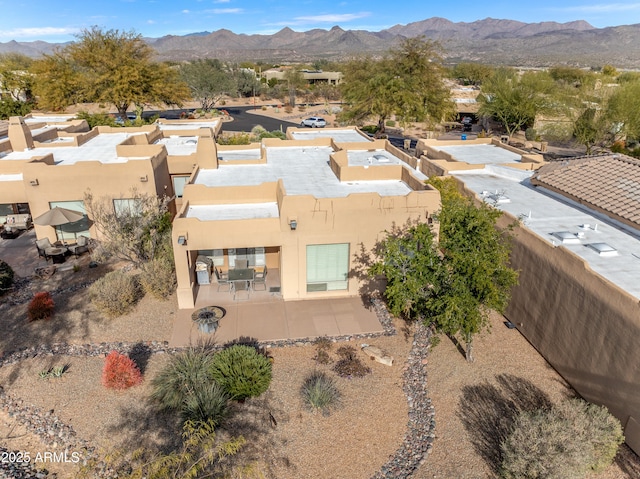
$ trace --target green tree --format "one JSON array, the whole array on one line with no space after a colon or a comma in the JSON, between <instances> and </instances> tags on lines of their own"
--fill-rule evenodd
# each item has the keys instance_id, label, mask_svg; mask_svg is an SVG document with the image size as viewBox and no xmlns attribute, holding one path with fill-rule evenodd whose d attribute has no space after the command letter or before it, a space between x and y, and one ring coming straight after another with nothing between
<instances>
[{"instance_id":1,"label":"green tree","mask_svg":"<svg viewBox=\"0 0 640 479\"><path fill-rule=\"evenodd\" d=\"M234 71L235 85L235 90L240 97L250 97L259 95L262 87L260 80L256 78L254 71L244 68L239 68Z\"/></svg>"},{"instance_id":2,"label":"green tree","mask_svg":"<svg viewBox=\"0 0 640 479\"><path fill-rule=\"evenodd\" d=\"M466 62L462 62L454 66L451 73L452 77L462 82L467 85L473 85L477 86L482 84L485 81L490 78L494 70L491 66L478 63Z\"/></svg>"},{"instance_id":3,"label":"green tree","mask_svg":"<svg viewBox=\"0 0 640 479\"><path fill-rule=\"evenodd\" d=\"M412 226L406 231L391 232L375 251L376 260L370 270L371 274L383 274L387 280L387 285L384 293L392 312L411 318L421 318L435 326L437 330L452 336L460 333L466 345L466 359L473 362L473 337L489 326L489 310L504 312L510 298L510 290L517 282L517 272L509 267L510 243L503 232L497 230L496 223L502 212L484 204L476 207L471 200L459 194L452 179L434 178L429 182L441 191L442 208L437 217L440 223L439 240L436 248L433 242L433 235L429 225L422 223Z\"/></svg>"},{"instance_id":4,"label":"green tree","mask_svg":"<svg viewBox=\"0 0 640 479\"><path fill-rule=\"evenodd\" d=\"M289 96L289 103L292 108L296 105L296 96L299 90L306 85L306 80L301 72L294 68L288 68L284 73L284 82L286 83L287 89Z\"/></svg>"},{"instance_id":5,"label":"green tree","mask_svg":"<svg viewBox=\"0 0 640 479\"><path fill-rule=\"evenodd\" d=\"M190 96L187 85L179 79L177 69L152 61L153 51L144 41L141 36L131 32L121 32L117 30L104 31L95 26L79 34L78 40L52 55L48 55L35 63L33 70L37 75L34 89L43 105L55 109L60 109L78 102L93 102L108 103L114 105L123 121L127 120L126 111L135 104L139 115L144 105L151 104L179 105Z\"/></svg>"},{"instance_id":6,"label":"green tree","mask_svg":"<svg viewBox=\"0 0 640 479\"><path fill-rule=\"evenodd\" d=\"M29 71L34 60L24 55L17 53L0 54L0 88L3 97L6 96L16 101L29 102L33 101L32 87L33 89L33 76Z\"/></svg>"},{"instance_id":7,"label":"green tree","mask_svg":"<svg viewBox=\"0 0 640 479\"><path fill-rule=\"evenodd\" d=\"M608 103L607 109L607 113L613 124L617 126L617 130L621 133L626 136L628 140L640 140L640 81L629 81L620 85L613 93Z\"/></svg>"},{"instance_id":8,"label":"green tree","mask_svg":"<svg viewBox=\"0 0 640 479\"><path fill-rule=\"evenodd\" d=\"M502 124L509 136L520 130L533 125L535 118L538 113L551 111L558 103L553 96L555 86L547 72L527 72L521 75L512 69L500 68L487 80L483 83L478 100L480 104L479 113L494 118Z\"/></svg>"},{"instance_id":9,"label":"green tree","mask_svg":"<svg viewBox=\"0 0 640 479\"><path fill-rule=\"evenodd\" d=\"M30 113L32 109L33 105L31 102L26 102L18 100L11 98L8 98L0 100L0 119L6 120L13 116L24 116Z\"/></svg>"},{"instance_id":10,"label":"green tree","mask_svg":"<svg viewBox=\"0 0 640 479\"><path fill-rule=\"evenodd\" d=\"M341 88L343 99L346 105L340 117L343 121L361 123L371 116L376 117L380 132L384 133L385 123L393 114L402 123L417 121L439 122L454 112L448 90L443 81L444 71L441 58L439 45L422 37L405 39L397 48L393 49L382 59L364 58L355 59L345 65L343 81Z\"/></svg>"},{"instance_id":11,"label":"green tree","mask_svg":"<svg viewBox=\"0 0 640 479\"><path fill-rule=\"evenodd\" d=\"M222 97L235 93L235 85L232 75L227 71L222 63L216 59L203 59L194 61L184 64L180 68L180 75L189 87L191 91L192 97L200 103L202 110L209 112Z\"/></svg>"},{"instance_id":12,"label":"green tree","mask_svg":"<svg viewBox=\"0 0 640 479\"><path fill-rule=\"evenodd\" d=\"M604 140L608 138L611 127L610 123L600 110L594 107L590 107L583 110L575 121L573 128L573 135L578 143L585 146L587 155L592 154L594 146L601 144Z\"/></svg>"}]
</instances>

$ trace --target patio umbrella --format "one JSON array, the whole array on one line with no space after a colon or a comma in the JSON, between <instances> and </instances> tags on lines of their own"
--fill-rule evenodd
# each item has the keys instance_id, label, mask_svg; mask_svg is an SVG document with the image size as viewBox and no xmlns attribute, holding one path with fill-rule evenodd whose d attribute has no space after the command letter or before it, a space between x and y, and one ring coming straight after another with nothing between
<instances>
[{"instance_id":1,"label":"patio umbrella","mask_svg":"<svg viewBox=\"0 0 640 479\"><path fill-rule=\"evenodd\" d=\"M79 221L84 219L84 214L80 212L60 207L55 207L34 219L33 222L38 225L45 226L51 226L55 227Z\"/></svg>"}]
</instances>

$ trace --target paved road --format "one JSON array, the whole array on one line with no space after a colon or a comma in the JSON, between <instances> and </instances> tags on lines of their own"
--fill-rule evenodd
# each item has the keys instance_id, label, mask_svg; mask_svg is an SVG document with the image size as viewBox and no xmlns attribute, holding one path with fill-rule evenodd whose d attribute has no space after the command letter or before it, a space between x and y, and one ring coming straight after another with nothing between
<instances>
[{"instance_id":1,"label":"paved road","mask_svg":"<svg viewBox=\"0 0 640 479\"><path fill-rule=\"evenodd\" d=\"M299 126L298 122L294 122L248 113L246 112L254 108L250 106L248 107L234 107L226 108L220 107L219 110L226 110L234 120L223 124L223 131L246 132L250 132L255 126L260 125L268 131L280 130L285 131L288 126ZM181 113L186 112L188 113L194 110L175 109L160 112L144 111L145 117L157 114L162 118L171 119L179 119ZM400 135L389 136L389 141L395 146L400 149L404 149L404 137ZM417 141L412 139L410 149L415 149Z\"/></svg>"}]
</instances>

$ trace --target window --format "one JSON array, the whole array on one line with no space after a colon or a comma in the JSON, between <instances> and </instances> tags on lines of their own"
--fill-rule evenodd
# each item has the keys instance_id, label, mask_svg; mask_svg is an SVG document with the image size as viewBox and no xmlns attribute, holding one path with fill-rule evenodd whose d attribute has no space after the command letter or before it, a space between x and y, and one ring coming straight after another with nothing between
<instances>
[{"instance_id":1,"label":"window","mask_svg":"<svg viewBox=\"0 0 640 479\"><path fill-rule=\"evenodd\" d=\"M320 291L345 290L348 289L349 251L349 243L344 244L307 245L306 254L307 252L307 292Z\"/></svg>"},{"instance_id":2,"label":"window","mask_svg":"<svg viewBox=\"0 0 640 479\"><path fill-rule=\"evenodd\" d=\"M173 176L172 178L175 196L180 199L183 196L183 192L185 184L189 182L188 181L190 177L188 176Z\"/></svg>"},{"instance_id":3,"label":"window","mask_svg":"<svg viewBox=\"0 0 640 479\"><path fill-rule=\"evenodd\" d=\"M128 199L113 199L115 214L119 217L125 217L140 216L141 212L141 206L138 200L134 198Z\"/></svg>"},{"instance_id":4,"label":"window","mask_svg":"<svg viewBox=\"0 0 640 479\"><path fill-rule=\"evenodd\" d=\"M90 226L84 203L81 199L76 201L68 201L50 202L49 204L50 208L59 207L80 212L84 215L83 219L78 221L61 225L55 227L58 240L62 241L73 240L75 241L79 235L90 237L89 228Z\"/></svg>"},{"instance_id":5,"label":"window","mask_svg":"<svg viewBox=\"0 0 640 479\"><path fill-rule=\"evenodd\" d=\"M229 265L230 268L234 268L236 259L241 260L247 260L248 267L260 266L264 266L266 258L265 253L265 247L257 247L255 248L244 248L228 249Z\"/></svg>"},{"instance_id":6,"label":"window","mask_svg":"<svg viewBox=\"0 0 640 479\"><path fill-rule=\"evenodd\" d=\"M6 216L14 213L12 204L0 204L0 224L2 224L6 222Z\"/></svg>"}]
</instances>

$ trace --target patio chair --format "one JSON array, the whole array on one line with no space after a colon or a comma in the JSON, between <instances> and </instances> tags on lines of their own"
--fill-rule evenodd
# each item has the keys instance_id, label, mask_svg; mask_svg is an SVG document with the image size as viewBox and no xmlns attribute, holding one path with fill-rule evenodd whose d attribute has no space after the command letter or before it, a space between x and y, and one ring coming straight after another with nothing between
<instances>
[{"instance_id":1,"label":"patio chair","mask_svg":"<svg viewBox=\"0 0 640 479\"><path fill-rule=\"evenodd\" d=\"M248 300L250 297L250 289L249 282L243 280L241 281L234 281L233 283L234 301L243 300Z\"/></svg>"},{"instance_id":2,"label":"patio chair","mask_svg":"<svg viewBox=\"0 0 640 479\"><path fill-rule=\"evenodd\" d=\"M256 290L256 286L258 285L262 285L264 289L262 290L266 291L267 289L266 284L267 268L265 265L262 270L256 270L254 274L253 285L253 289Z\"/></svg>"},{"instance_id":3,"label":"patio chair","mask_svg":"<svg viewBox=\"0 0 640 479\"><path fill-rule=\"evenodd\" d=\"M248 260L244 259L236 259L235 262L235 269L247 269L248 267Z\"/></svg>"},{"instance_id":4,"label":"patio chair","mask_svg":"<svg viewBox=\"0 0 640 479\"><path fill-rule=\"evenodd\" d=\"M216 268L215 266L214 271L218 285L218 287L217 291L220 291L220 288L225 285L229 287L229 291L231 291L231 284L228 279L228 275L227 277L223 277L223 275L217 267Z\"/></svg>"},{"instance_id":5,"label":"patio chair","mask_svg":"<svg viewBox=\"0 0 640 479\"><path fill-rule=\"evenodd\" d=\"M77 239L76 244L68 246L68 249L76 258L81 254L89 251L89 242L86 236L81 235Z\"/></svg>"},{"instance_id":6,"label":"patio chair","mask_svg":"<svg viewBox=\"0 0 640 479\"><path fill-rule=\"evenodd\" d=\"M45 237L45 238L40 239L35 242L39 256L44 258L46 260L50 259L46 253L47 248L52 248L53 246L50 241L49 238Z\"/></svg>"}]
</instances>

